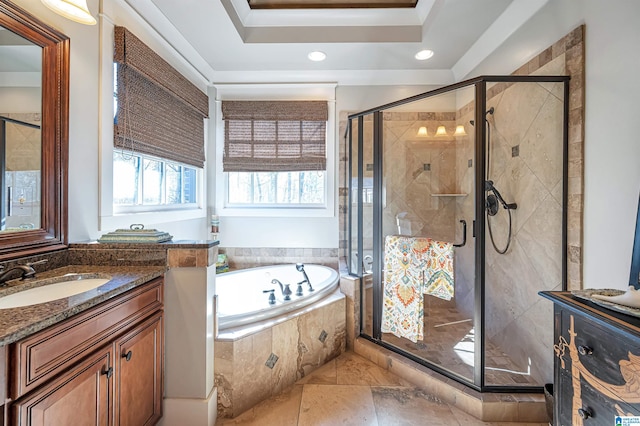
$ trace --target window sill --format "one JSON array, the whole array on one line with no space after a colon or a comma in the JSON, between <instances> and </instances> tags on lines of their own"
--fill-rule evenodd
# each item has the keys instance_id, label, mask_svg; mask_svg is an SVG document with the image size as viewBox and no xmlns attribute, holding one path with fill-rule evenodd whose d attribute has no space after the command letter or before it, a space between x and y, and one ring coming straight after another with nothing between
<instances>
[{"instance_id":1,"label":"window sill","mask_svg":"<svg viewBox=\"0 0 640 426\"><path fill-rule=\"evenodd\" d=\"M202 218L206 218L206 210L201 208L196 209L182 210L175 210L133 213L119 214L111 216L101 216L99 230L102 231L116 229L127 229L133 224L144 224L145 226L159 223L176 222Z\"/></svg>"},{"instance_id":2,"label":"window sill","mask_svg":"<svg viewBox=\"0 0 640 426\"><path fill-rule=\"evenodd\" d=\"M225 207L218 210L218 216L248 217L330 217L334 217L334 213L332 208L324 207L318 207L314 208L302 207L297 208L293 207L256 207Z\"/></svg>"}]
</instances>

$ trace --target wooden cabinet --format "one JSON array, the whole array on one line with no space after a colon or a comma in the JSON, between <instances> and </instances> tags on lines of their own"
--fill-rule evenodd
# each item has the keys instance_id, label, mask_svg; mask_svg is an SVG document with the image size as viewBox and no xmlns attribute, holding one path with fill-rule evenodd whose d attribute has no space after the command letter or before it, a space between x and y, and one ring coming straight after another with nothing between
<instances>
[{"instance_id":1,"label":"wooden cabinet","mask_svg":"<svg viewBox=\"0 0 640 426\"><path fill-rule=\"evenodd\" d=\"M615 312L575 297L565 292L543 292L542 295L554 301L555 342L554 346L555 364L554 388L555 404L555 426L581 426L613 424L616 416L640 416L640 318Z\"/></svg>"},{"instance_id":2,"label":"wooden cabinet","mask_svg":"<svg viewBox=\"0 0 640 426\"><path fill-rule=\"evenodd\" d=\"M112 352L110 348L105 351L98 352L81 362L70 371L63 374L12 405L13 416L13 424L39 426L98 425L105 426L109 424L109 404L111 399L109 382L113 371L111 366Z\"/></svg>"},{"instance_id":3,"label":"wooden cabinet","mask_svg":"<svg viewBox=\"0 0 640 426\"><path fill-rule=\"evenodd\" d=\"M115 342L115 351L118 355L116 362L116 371L114 407L114 424L123 426L134 425L153 425L159 420L162 414L162 316L157 314Z\"/></svg>"},{"instance_id":4,"label":"wooden cabinet","mask_svg":"<svg viewBox=\"0 0 640 426\"><path fill-rule=\"evenodd\" d=\"M5 424L20 425L115 425L138 426L155 424L162 417L163 371L164 354L163 341L163 280L156 279L13 344L8 347L9 367L7 377L9 388L8 418Z\"/></svg>"}]
</instances>

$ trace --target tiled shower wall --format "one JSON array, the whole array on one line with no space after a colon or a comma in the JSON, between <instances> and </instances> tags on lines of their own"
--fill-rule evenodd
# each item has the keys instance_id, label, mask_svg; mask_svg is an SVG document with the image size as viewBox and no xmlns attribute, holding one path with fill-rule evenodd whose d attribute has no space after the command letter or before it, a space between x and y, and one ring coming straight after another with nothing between
<instances>
[{"instance_id":1,"label":"tiled shower wall","mask_svg":"<svg viewBox=\"0 0 640 426\"><path fill-rule=\"evenodd\" d=\"M508 202L517 202L520 208L513 212L514 234L512 246L506 255L497 255L488 240L486 249L487 273L486 279L488 320L486 330L488 337L508 351L510 356L526 367L529 358L536 360L531 373L541 381L550 381L553 370L551 357L553 340L551 306L536 295L538 290L560 289L561 275L562 152L560 143L562 139L562 84L500 83L489 87L487 107L495 106L495 115L490 116L492 152L490 175ZM584 25L577 28L516 71L516 75L570 75L569 123L568 230L568 288L581 288L581 274L584 107ZM384 153L395 157L391 164L405 165L386 177L387 204L386 209L392 212L408 211L419 219L420 230L416 234L451 241L462 237L456 226L457 216L473 218L473 196L449 200L453 207L440 200L443 222L432 219L422 220L426 216L415 207L433 206L433 200L423 198L427 175L417 167L428 158L424 153L396 143L395 148ZM465 247L456 251L456 303L458 310L471 313L473 309L473 247ZM451 182L459 182L451 190L473 194L473 177L468 168L469 160L473 158L473 145L459 138L450 146L453 151L454 175L452 180L445 174L443 189ZM409 139L410 117L406 115L385 116L385 146L391 140ZM341 219L345 225L347 209L347 152L345 143L341 148ZM505 241L508 217L503 212L492 223L498 245ZM468 135L472 133L467 125L474 116L472 104L458 109L456 123L465 123ZM347 247L347 233L341 230L341 248ZM394 198L395 187L404 192L401 197L405 204ZM391 229L393 217L386 215L384 229ZM341 115L341 135L345 130L347 113ZM407 153L412 154L415 161L408 161ZM371 219L365 216L365 230ZM411 190L421 184L421 192ZM365 234L365 247L370 238ZM365 134L365 141L373 139Z\"/></svg>"},{"instance_id":2,"label":"tiled shower wall","mask_svg":"<svg viewBox=\"0 0 640 426\"><path fill-rule=\"evenodd\" d=\"M584 104L584 25L581 25L515 71L514 75L538 75L562 73L570 76L569 123L569 146L568 161L569 165L568 200L568 289L578 289L582 288L582 224L583 212ZM349 208L348 209L349 178L351 171L347 169L349 160L347 141L341 139L339 146L339 203L340 225L339 237L340 257L347 257L348 237L347 228ZM339 134L344 135L346 130L348 115L356 111L339 111ZM488 99L494 97L496 93L504 89L499 84L488 90ZM365 140L370 140L372 136L366 134L367 128L365 126ZM564 61L564 68L559 66ZM465 114L461 109L459 115ZM553 61L554 65L546 66Z\"/></svg>"}]
</instances>

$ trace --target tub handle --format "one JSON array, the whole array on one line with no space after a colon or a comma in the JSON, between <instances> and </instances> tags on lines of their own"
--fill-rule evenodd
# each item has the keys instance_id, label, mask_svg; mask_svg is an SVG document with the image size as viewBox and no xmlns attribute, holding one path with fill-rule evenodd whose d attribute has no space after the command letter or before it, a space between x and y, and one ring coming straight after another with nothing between
<instances>
[{"instance_id":1,"label":"tub handle","mask_svg":"<svg viewBox=\"0 0 640 426\"><path fill-rule=\"evenodd\" d=\"M269 290L263 290L263 293L270 293L268 299L268 303L272 305L276 303L276 301L274 291L276 290L272 289L267 289Z\"/></svg>"}]
</instances>

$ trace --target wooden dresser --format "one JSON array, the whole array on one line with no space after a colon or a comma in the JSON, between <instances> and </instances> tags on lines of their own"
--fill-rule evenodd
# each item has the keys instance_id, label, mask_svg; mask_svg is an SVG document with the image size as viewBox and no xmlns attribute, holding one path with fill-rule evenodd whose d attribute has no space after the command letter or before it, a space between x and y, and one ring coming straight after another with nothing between
<instances>
[{"instance_id":1,"label":"wooden dresser","mask_svg":"<svg viewBox=\"0 0 640 426\"><path fill-rule=\"evenodd\" d=\"M615 416L640 416L640 318L615 312L574 296L568 292L541 292L540 295L554 302L554 350L555 364L554 379L555 399L554 414L556 426L605 425L615 425Z\"/></svg>"}]
</instances>

